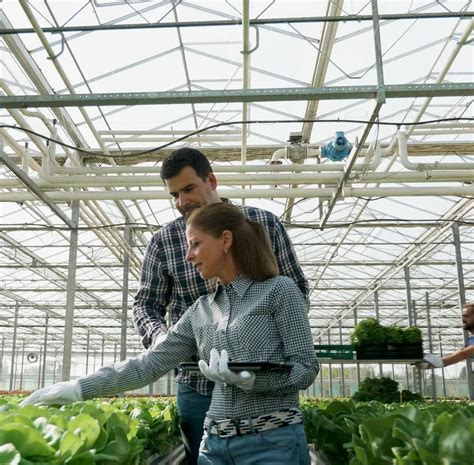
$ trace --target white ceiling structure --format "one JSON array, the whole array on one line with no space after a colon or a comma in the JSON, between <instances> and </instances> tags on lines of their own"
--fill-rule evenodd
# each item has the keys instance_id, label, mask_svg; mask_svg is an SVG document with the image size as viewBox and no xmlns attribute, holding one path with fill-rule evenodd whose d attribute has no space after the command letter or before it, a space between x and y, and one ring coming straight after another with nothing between
<instances>
[{"instance_id":1,"label":"white ceiling structure","mask_svg":"<svg viewBox=\"0 0 474 465\"><path fill-rule=\"evenodd\" d=\"M144 250L153 232L177 215L159 177L160 160L172 150L187 145L201 149L213 161L222 197L274 211L287 226L311 287L310 316L315 342L346 343L355 321L377 313L385 324L419 324L427 339L431 330L435 350L449 351L461 344L460 301L474 300L474 232L473 5L471 0L354 1L236 0L217 1L75 0L4 0L0 5L0 315L3 350L39 350L47 339L47 352L76 353L86 350L119 350L128 328L127 353L140 351L140 342L131 324L131 303L137 286ZM343 131L353 147L348 158L333 161L321 155L321 148L332 141L336 131Z\"/></svg>"}]
</instances>

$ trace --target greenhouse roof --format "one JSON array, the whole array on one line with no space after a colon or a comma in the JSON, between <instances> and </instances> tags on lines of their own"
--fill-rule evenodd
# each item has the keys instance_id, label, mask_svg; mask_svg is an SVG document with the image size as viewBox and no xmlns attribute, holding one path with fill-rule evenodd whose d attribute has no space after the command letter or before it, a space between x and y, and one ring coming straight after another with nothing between
<instances>
[{"instance_id":1,"label":"greenhouse roof","mask_svg":"<svg viewBox=\"0 0 474 465\"><path fill-rule=\"evenodd\" d=\"M184 145L199 148L210 158L217 174L220 194L234 201L264 208L276 213L286 225L310 285L310 316L315 343L346 343L356 321L378 314L384 324L419 325L427 338L430 330L435 349L449 351L461 344L460 302L474 300L474 227L473 12L471 0L353 1L150 1L143 0L3 1L0 13L1 48L0 103L2 151L0 169L0 313L4 346L26 344L26 350L36 351L48 339L48 351L63 351L67 323L73 324L73 352L87 348L115 350L121 343L124 309L128 307L128 353L140 351L140 341L131 323L131 308L145 248L154 231L178 216L159 176L160 161L173 150ZM334 150L335 133L342 131L352 147L349 154Z\"/></svg>"}]
</instances>

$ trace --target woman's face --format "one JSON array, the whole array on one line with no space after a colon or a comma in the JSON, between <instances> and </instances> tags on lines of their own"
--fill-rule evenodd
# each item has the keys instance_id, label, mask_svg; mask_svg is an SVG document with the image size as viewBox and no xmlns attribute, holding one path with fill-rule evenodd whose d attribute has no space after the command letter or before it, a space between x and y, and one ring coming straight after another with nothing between
<instances>
[{"instance_id":1,"label":"woman's face","mask_svg":"<svg viewBox=\"0 0 474 465\"><path fill-rule=\"evenodd\" d=\"M209 279L215 276L219 277L219 273L224 265L226 255L222 238L217 238L197 229L193 226L186 227L186 237L188 244L188 250L186 254L186 260L192 263L203 279Z\"/></svg>"},{"instance_id":2,"label":"woman's face","mask_svg":"<svg viewBox=\"0 0 474 465\"><path fill-rule=\"evenodd\" d=\"M215 277L222 278L226 276L226 270L230 253L228 253L230 245L224 236L225 231L221 237L216 238L209 234L202 231L191 225L186 228L186 235L188 247L186 257L187 261L192 263L203 279L209 279Z\"/></svg>"}]
</instances>

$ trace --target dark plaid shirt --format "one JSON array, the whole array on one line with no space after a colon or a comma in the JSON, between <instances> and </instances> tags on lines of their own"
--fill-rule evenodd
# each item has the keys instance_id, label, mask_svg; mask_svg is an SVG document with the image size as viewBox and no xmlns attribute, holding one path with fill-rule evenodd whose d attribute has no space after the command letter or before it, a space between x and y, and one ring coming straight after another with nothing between
<instances>
[{"instance_id":1,"label":"dark plaid shirt","mask_svg":"<svg viewBox=\"0 0 474 465\"><path fill-rule=\"evenodd\" d=\"M209 362L211 348L216 348L220 353L224 348L228 351L230 360L236 362L282 362L294 365L290 371L255 371L256 377L253 387L248 391L220 382L215 383L208 417L215 420L263 415L283 409L298 407L299 391L311 385L320 368L315 354L305 300L293 281L287 277L278 276L262 281L251 280L246 275L240 275L227 285L219 284L215 293L200 297L168 332L166 338L138 357L106 367L79 380L83 400L138 388L157 380L173 367L197 353L200 358Z\"/></svg>"},{"instance_id":2,"label":"dark plaid shirt","mask_svg":"<svg viewBox=\"0 0 474 465\"><path fill-rule=\"evenodd\" d=\"M166 333L168 326L166 315L168 310L171 324L176 324L187 309L201 296L215 292L215 283L202 279L193 265L186 261L187 244L185 234L186 223L184 217L180 217L162 228L153 236L145 252L140 281L140 286L133 303L133 321L145 347L151 347L158 336ZM308 283L302 271L290 239L284 227L275 215L267 211L249 206L241 206L247 217L263 225L269 234L281 274L290 277L297 285L307 300L308 297ZM200 375L181 372L178 376L178 382L188 384L202 394L212 392L213 384Z\"/></svg>"}]
</instances>

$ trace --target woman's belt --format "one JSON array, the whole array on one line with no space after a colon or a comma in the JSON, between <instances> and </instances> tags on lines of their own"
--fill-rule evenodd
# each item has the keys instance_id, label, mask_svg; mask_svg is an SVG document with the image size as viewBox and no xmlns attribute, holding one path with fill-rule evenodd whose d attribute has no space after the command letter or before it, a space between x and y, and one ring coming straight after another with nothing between
<instances>
[{"instance_id":1,"label":"woman's belt","mask_svg":"<svg viewBox=\"0 0 474 465\"><path fill-rule=\"evenodd\" d=\"M251 433L256 433L294 424L300 424L303 420L301 412L296 408L289 408L266 414L255 417L249 417L245 419L227 419L216 421L206 417L204 424L204 430L211 434L217 435L220 437L225 437L238 436Z\"/></svg>"}]
</instances>

